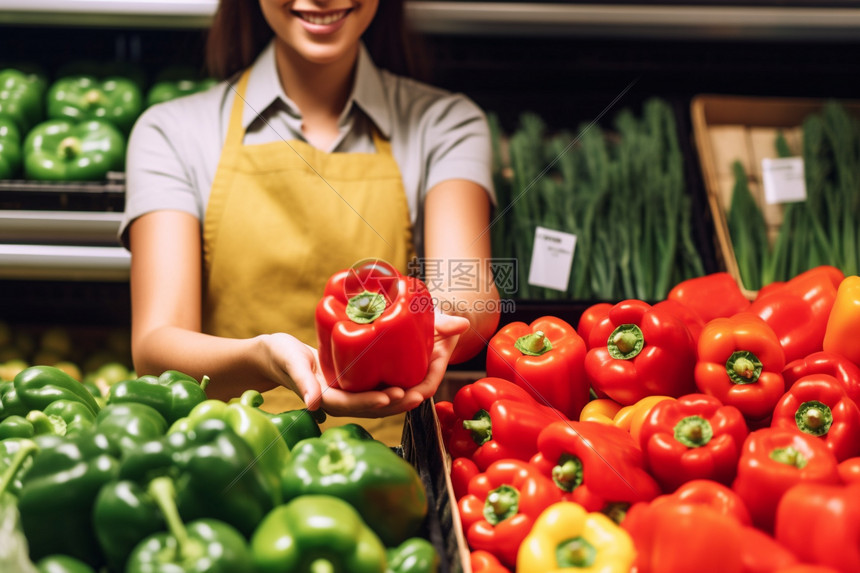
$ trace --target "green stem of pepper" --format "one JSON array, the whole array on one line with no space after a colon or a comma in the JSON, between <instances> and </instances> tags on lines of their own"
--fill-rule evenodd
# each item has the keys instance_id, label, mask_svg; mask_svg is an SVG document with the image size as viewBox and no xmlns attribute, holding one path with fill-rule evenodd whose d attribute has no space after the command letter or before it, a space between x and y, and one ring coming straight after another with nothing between
<instances>
[{"instance_id":1,"label":"green stem of pepper","mask_svg":"<svg viewBox=\"0 0 860 573\"><path fill-rule=\"evenodd\" d=\"M33 425L34 435L54 435L65 436L67 427L66 422L59 416L46 414L40 410L32 410L27 414L26 419Z\"/></svg>"},{"instance_id":2,"label":"green stem of pepper","mask_svg":"<svg viewBox=\"0 0 860 573\"><path fill-rule=\"evenodd\" d=\"M153 479L149 484L148 491L157 504L172 536L177 540L178 561L180 562L190 557L194 549L186 528L178 512L175 499L176 492L172 478L162 476Z\"/></svg>"},{"instance_id":3,"label":"green stem of pepper","mask_svg":"<svg viewBox=\"0 0 860 573\"><path fill-rule=\"evenodd\" d=\"M683 418L675 425L674 432L674 438L680 443L689 448L697 448L705 445L713 438L713 430L711 424L705 419L699 416L694 415Z\"/></svg>"},{"instance_id":4,"label":"green stem of pepper","mask_svg":"<svg viewBox=\"0 0 860 573\"><path fill-rule=\"evenodd\" d=\"M805 467L808 461L806 457L794 447L789 446L785 448L778 448L771 451L769 455L770 459L775 461L781 463L801 469Z\"/></svg>"},{"instance_id":5,"label":"green stem of pepper","mask_svg":"<svg viewBox=\"0 0 860 573\"><path fill-rule=\"evenodd\" d=\"M559 567L563 569L570 568L584 568L592 566L596 558L596 548L583 537L579 536L562 541L556 548L556 561Z\"/></svg>"},{"instance_id":6,"label":"green stem of pepper","mask_svg":"<svg viewBox=\"0 0 860 573\"><path fill-rule=\"evenodd\" d=\"M251 407L258 408L264 403L264 399L262 395L259 391L255 390L246 390L240 397L239 402L244 405Z\"/></svg>"},{"instance_id":7,"label":"green stem of pepper","mask_svg":"<svg viewBox=\"0 0 860 573\"><path fill-rule=\"evenodd\" d=\"M354 322L360 324L365 324L370 323L379 318L386 308L386 302L385 298L382 294L366 291L354 296L349 299L346 308L346 315Z\"/></svg>"},{"instance_id":8,"label":"green stem of pepper","mask_svg":"<svg viewBox=\"0 0 860 573\"><path fill-rule=\"evenodd\" d=\"M309 567L309 573L335 573L335 569L332 563L325 559L317 559L311 563Z\"/></svg>"},{"instance_id":9,"label":"green stem of pepper","mask_svg":"<svg viewBox=\"0 0 860 573\"><path fill-rule=\"evenodd\" d=\"M39 448L36 443L30 440L22 440L20 447L15 453L8 466L0 477L0 497L7 490L14 477L28 458L37 452Z\"/></svg>"},{"instance_id":10,"label":"green stem of pepper","mask_svg":"<svg viewBox=\"0 0 860 573\"><path fill-rule=\"evenodd\" d=\"M639 327L634 324L624 324L617 327L610 335L607 341L607 348L611 357L617 359L628 360L633 358L639 354L644 347L645 343L644 335Z\"/></svg>"},{"instance_id":11,"label":"green stem of pepper","mask_svg":"<svg viewBox=\"0 0 860 573\"><path fill-rule=\"evenodd\" d=\"M539 356L547 352L552 349L552 344L543 331L538 330L533 333L518 338L514 344L515 348L525 355L534 356Z\"/></svg>"},{"instance_id":12,"label":"green stem of pepper","mask_svg":"<svg viewBox=\"0 0 860 573\"><path fill-rule=\"evenodd\" d=\"M355 456L341 450L337 443L333 443L328 446L326 454L321 457L318 463L319 472L323 475L341 474L350 472L356 466L356 460Z\"/></svg>"},{"instance_id":13,"label":"green stem of pepper","mask_svg":"<svg viewBox=\"0 0 860 573\"><path fill-rule=\"evenodd\" d=\"M799 430L805 433L817 436L824 436L829 430L833 421L833 417L831 408L819 401L811 400L801 404L795 415L796 424Z\"/></svg>"},{"instance_id":14,"label":"green stem of pepper","mask_svg":"<svg viewBox=\"0 0 860 573\"><path fill-rule=\"evenodd\" d=\"M757 382L761 374L763 366L761 362L756 355L748 351L739 350L732 353L726 363L726 372L733 384L751 384Z\"/></svg>"},{"instance_id":15,"label":"green stem of pepper","mask_svg":"<svg viewBox=\"0 0 860 573\"><path fill-rule=\"evenodd\" d=\"M517 514L518 510L520 493L516 489L509 485L503 485L489 492L486 498L483 513L485 518L491 525L495 525Z\"/></svg>"},{"instance_id":16,"label":"green stem of pepper","mask_svg":"<svg viewBox=\"0 0 860 573\"><path fill-rule=\"evenodd\" d=\"M492 422L489 414L486 410L480 409L475 415L473 419L463 421L463 427L471 432L472 439L480 446L492 439Z\"/></svg>"},{"instance_id":17,"label":"green stem of pepper","mask_svg":"<svg viewBox=\"0 0 860 573\"><path fill-rule=\"evenodd\" d=\"M569 454L563 454L557 465L552 470L552 478L555 484L562 490L569 493L582 484L584 478L582 461L576 456Z\"/></svg>"},{"instance_id":18,"label":"green stem of pepper","mask_svg":"<svg viewBox=\"0 0 860 573\"><path fill-rule=\"evenodd\" d=\"M71 160L77 157L81 151L81 144L79 139L75 137L69 136L62 140L59 145L59 155L66 160Z\"/></svg>"}]
</instances>

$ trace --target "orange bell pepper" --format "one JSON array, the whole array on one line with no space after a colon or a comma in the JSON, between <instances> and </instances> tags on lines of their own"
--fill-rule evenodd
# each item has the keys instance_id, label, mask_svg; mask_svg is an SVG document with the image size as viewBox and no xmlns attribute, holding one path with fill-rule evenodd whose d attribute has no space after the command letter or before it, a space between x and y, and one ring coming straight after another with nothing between
<instances>
[{"instance_id":1,"label":"orange bell pepper","mask_svg":"<svg viewBox=\"0 0 860 573\"><path fill-rule=\"evenodd\" d=\"M737 407L749 423L754 424L769 420L776 404L785 392L784 380L781 373L785 365L784 353L778 339L770 326L759 317L750 313L741 313L729 318L717 318L708 323L703 331L698 343L698 361L695 367L695 380L700 392L714 396L724 404Z\"/></svg>"},{"instance_id":2,"label":"orange bell pepper","mask_svg":"<svg viewBox=\"0 0 860 573\"><path fill-rule=\"evenodd\" d=\"M615 415L622 409L622 405L608 398L592 400L585 405L580 413L579 421L589 421L602 423L612 425Z\"/></svg>"},{"instance_id":3,"label":"orange bell pepper","mask_svg":"<svg viewBox=\"0 0 860 573\"><path fill-rule=\"evenodd\" d=\"M823 341L823 350L843 356L848 359L856 365L860 366L860 347L857 343L857 333L860 326L860 276L848 276L839 285L834 302L830 311L826 324Z\"/></svg>"},{"instance_id":4,"label":"orange bell pepper","mask_svg":"<svg viewBox=\"0 0 860 573\"><path fill-rule=\"evenodd\" d=\"M633 404L622 408L617 412L613 419L613 424L629 432L635 443L640 444L640 439L641 429L651 412L654 406L661 402L668 400L676 400L670 396L655 395L644 397Z\"/></svg>"}]
</instances>

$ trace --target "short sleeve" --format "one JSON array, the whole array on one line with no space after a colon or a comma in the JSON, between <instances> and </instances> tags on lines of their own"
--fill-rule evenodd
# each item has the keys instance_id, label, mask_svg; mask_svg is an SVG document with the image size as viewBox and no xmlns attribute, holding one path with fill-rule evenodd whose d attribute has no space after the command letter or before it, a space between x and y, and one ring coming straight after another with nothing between
<instances>
[{"instance_id":1,"label":"short sleeve","mask_svg":"<svg viewBox=\"0 0 860 573\"><path fill-rule=\"evenodd\" d=\"M426 160L425 193L442 181L453 179L463 179L475 182L487 190L491 200L495 205L495 199L492 175L492 146L488 121L483 111L467 97L461 94L450 94L435 101L425 112L425 129L423 134L427 153Z\"/></svg>"},{"instance_id":2,"label":"short sleeve","mask_svg":"<svg viewBox=\"0 0 860 573\"><path fill-rule=\"evenodd\" d=\"M143 214L158 210L177 210L186 212L201 218L200 195L192 180L188 166L188 155L183 141L187 138L181 127L183 123L177 115L177 106L173 101L151 107L145 111L136 123L130 135L127 149L125 210L119 231L119 238L123 245L128 249L128 225Z\"/></svg>"}]
</instances>

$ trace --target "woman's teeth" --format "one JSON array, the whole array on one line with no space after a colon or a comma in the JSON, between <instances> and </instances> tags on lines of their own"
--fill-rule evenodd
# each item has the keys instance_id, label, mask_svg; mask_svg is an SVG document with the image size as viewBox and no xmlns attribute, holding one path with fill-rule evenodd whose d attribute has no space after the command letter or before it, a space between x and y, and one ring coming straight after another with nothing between
<instances>
[{"instance_id":1,"label":"woman's teeth","mask_svg":"<svg viewBox=\"0 0 860 573\"><path fill-rule=\"evenodd\" d=\"M328 25L336 22L346 16L349 11L345 10L340 12L325 14L301 13L302 19L314 25Z\"/></svg>"}]
</instances>

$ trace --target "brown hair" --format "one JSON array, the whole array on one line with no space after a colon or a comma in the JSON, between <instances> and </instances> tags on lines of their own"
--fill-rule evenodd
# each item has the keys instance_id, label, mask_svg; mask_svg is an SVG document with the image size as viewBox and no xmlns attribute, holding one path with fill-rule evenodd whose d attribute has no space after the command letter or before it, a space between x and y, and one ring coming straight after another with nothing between
<instances>
[{"instance_id":1,"label":"brown hair","mask_svg":"<svg viewBox=\"0 0 860 573\"><path fill-rule=\"evenodd\" d=\"M206 62L208 71L213 77L224 79L250 66L274 35L260 8L259 0L220 0L206 41ZM414 57L417 46L415 39L406 29L404 18L404 0L380 0L377 13L364 35L363 39L376 65L399 75L415 75L418 70L418 61Z\"/></svg>"}]
</instances>

